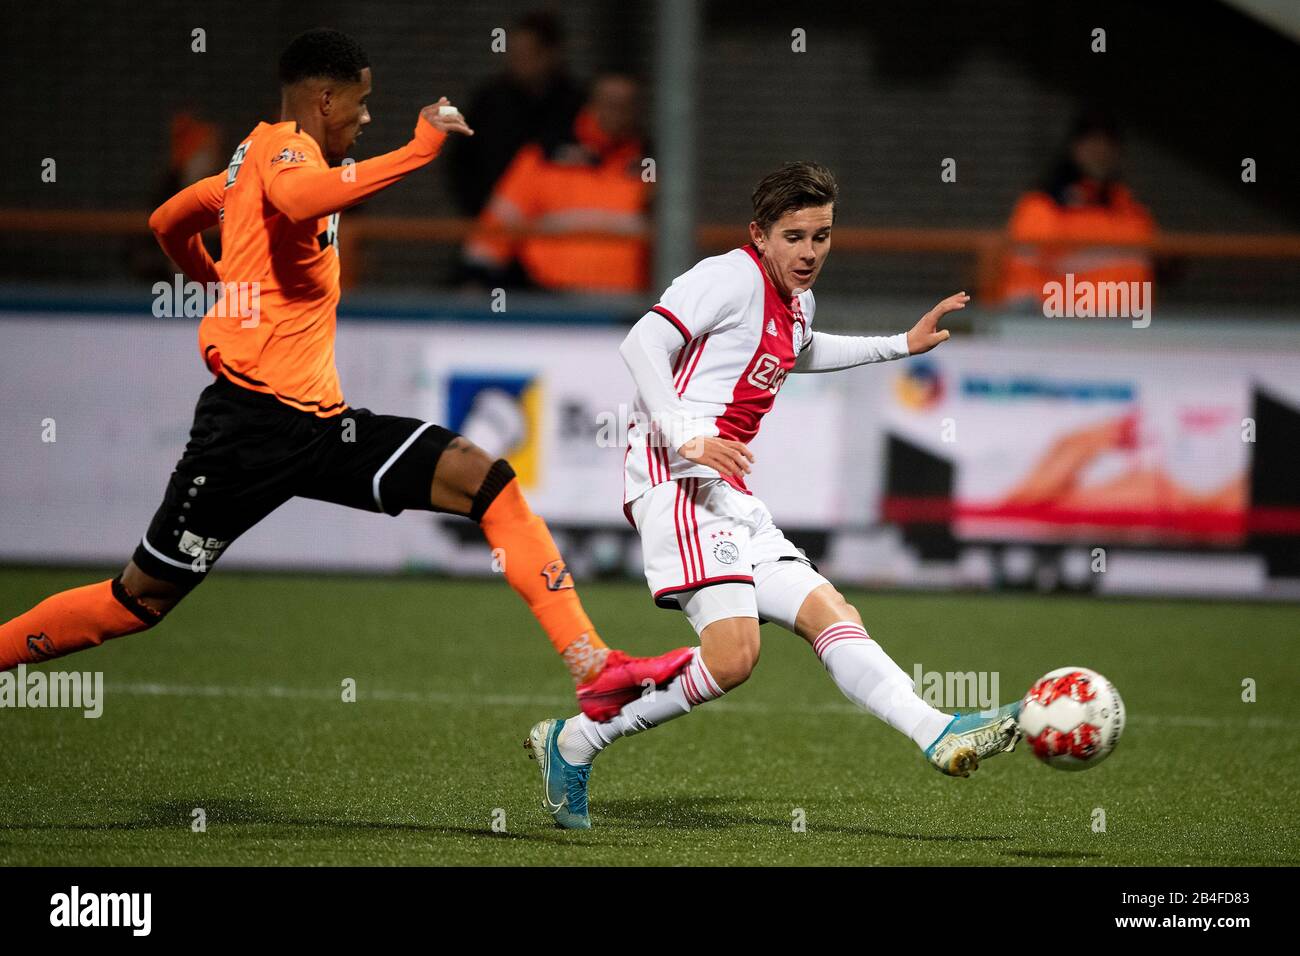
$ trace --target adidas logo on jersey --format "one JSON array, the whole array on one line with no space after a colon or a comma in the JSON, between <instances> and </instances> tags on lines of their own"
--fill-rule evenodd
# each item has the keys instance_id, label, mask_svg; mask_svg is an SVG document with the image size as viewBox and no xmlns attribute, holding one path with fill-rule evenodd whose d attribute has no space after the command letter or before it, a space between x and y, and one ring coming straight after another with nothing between
<instances>
[{"instance_id":1,"label":"adidas logo on jersey","mask_svg":"<svg viewBox=\"0 0 1300 956\"><path fill-rule=\"evenodd\" d=\"M774 318L769 317L765 332L770 335L777 335L777 327Z\"/></svg>"}]
</instances>

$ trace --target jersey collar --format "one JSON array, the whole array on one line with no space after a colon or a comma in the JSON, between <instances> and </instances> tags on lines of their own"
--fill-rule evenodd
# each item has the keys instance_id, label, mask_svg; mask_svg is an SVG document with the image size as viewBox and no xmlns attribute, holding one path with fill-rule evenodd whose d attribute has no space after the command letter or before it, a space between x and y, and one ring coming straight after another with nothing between
<instances>
[{"instance_id":1,"label":"jersey collar","mask_svg":"<svg viewBox=\"0 0 1300 956\"><path fill-rule=\"evenodd\" d=\"M763 279L766 287L788 312L793 313L793 305L797 300L797 295L793 294L787 298L782 296L764 267L761 256L752 242L742 247L751 258Z\"/></svg>"}]
</instances>

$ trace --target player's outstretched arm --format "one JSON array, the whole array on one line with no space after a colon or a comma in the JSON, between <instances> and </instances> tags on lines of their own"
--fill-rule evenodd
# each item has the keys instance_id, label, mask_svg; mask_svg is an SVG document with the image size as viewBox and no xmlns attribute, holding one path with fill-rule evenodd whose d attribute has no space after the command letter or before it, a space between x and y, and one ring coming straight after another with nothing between
<instances>
[{"instance_id":1,"label":"player's outstretched arm","mask_svg":"<svg viewBox=\"0 0 1300 956\"><path fill-rule=\"evenodd\" d=\"M267 197L278 210L294 222L309 221L341 211L360 202L399 181L407 175L432 161L438 154L448 134L473 135L473 131L459 112L443 113L442 108L452 105L443 96L438 102L421 110L412 140L404 146L385 154L339 168L286 168L272 179L267 188Z\"/></svg>"},{"instance_id":2,"label":"player's outstretched arm","mask_svg":"<svg viewBox=\"0 0 1300 956\"><path fill-rule=\"evenodd\" d=\"M792 370L797 373L819 373L843 370L863 365L903 358L908 355L907 332L891 336L856 336L838 335L815 331L809 342L800 353Z\"/></svg>"},{"instance_id":3,"label":"player's outstretched arm","mask_svg":"<svg viewBox=\"0 0 1300 956\"><path fill-rule=\"evenodd\" d=\"M892 336L849 336L815 332L797 359L793 371L800 373L837 371L862 365L898 359L928 351L949 338L949 331L937 329L939 321L949 312L964 308L970 297L964 292L946 298L919 320L912 330Z\"/></svg>"},{"instance_id":4,"label":"player's outstretched arm","mask_svg":"<svg viewBox=\"0 0 1300 956\"><path fill-rule=\"evenodd\" d=\"M219 174L203 179L180 191L153 212L149 220L149 225L162 249L189 279L205 284L221 281L216 267L199 236L202 231L217 224L223 199L226 175L224 171Z\"/></svg>"}]
</instances>

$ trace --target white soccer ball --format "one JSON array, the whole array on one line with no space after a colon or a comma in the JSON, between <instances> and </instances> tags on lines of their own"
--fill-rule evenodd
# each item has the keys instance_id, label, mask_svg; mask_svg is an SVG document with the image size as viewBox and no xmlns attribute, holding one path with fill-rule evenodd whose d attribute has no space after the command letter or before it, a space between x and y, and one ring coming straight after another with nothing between
<instances>
[{"instance_id":1,"label":"white soccer ball","mask_svg":"<svg viewBox=\"0 0 1300 956\"><path fill-rule=\"evenodd\" d=\"M1099 673L1083 667L1067 666L1052 671L1035 682L1023 698L1018 723L1025 740L1037 758L1057 769L1076 771L1090 768L1104 760L1114 749L1124 728L1125 712L1123 701L1114 685Z\"/></svg>"}]
</instances>

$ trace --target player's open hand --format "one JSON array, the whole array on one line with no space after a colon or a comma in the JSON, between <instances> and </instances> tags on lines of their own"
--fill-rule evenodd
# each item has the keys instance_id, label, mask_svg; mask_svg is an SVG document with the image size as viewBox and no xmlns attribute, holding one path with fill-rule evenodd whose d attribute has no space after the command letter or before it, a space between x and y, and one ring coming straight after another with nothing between
<instances>
[{"instance_id":1,"label":"player's open hand","mask_svg":"<svg viewBox=\"0 0 1300 956\"><path fill-rule=\"evenodd\" d=\"M750 464L755 457L744 443L710 436L701 436L690 440L678 449L678 454L687 460L713 468L722 475L739 477L750 472Z\"/></svg>"},{"instance_id":2,"label":"player's open hand","mask_svg":"<svg viewBox=\"0 0 1300 956\"><path fill-rule=\"evenodd\" d=\"M907 343L910 355L916 355L929 351L950 337L950 333L947 329L941 330L937 326L943 317L950 312L963 309L971 298L967 293L961 292L943 300L923 316L907 334Z\"/></svg>"},{"instance_id":3,"label":"player's open hand","mask_svg":"<svg viewBox=\"0 0 1300 956\"><path fill-rule=\"evenodd\" d=\"M443 112L442 108L453 106L445 95L439 99L437 103L425 107L421 110L420 117L437 129L445 133L455 132L464 135L471 136L475 133L467 124L464 117L459 111L453 112Z\"/></svg>"}]
</instances>

